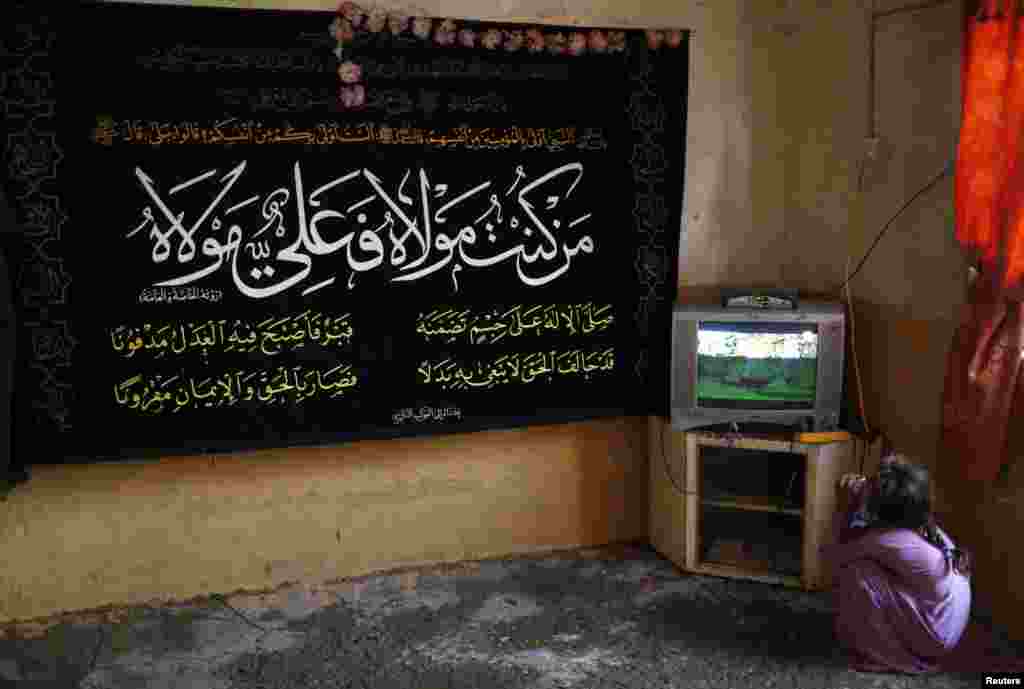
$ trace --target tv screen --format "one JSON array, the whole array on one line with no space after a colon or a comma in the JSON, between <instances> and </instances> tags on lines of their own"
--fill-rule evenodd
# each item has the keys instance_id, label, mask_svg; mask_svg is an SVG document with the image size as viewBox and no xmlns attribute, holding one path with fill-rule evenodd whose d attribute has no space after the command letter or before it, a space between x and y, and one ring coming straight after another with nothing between
<instances>
[{"instance_id":1,"label":"tv screen","mask_svg":"<svg viewBox=\"0 0 1024 689\"><path fill-rule=\"evenodd\" d=\"M796 323L772 323L700 322L698 328L698 346L697 405L706 408L757 409L813 409L815 404L817 369L818 334L816 325Z\"/></svg>"}]
</instances>

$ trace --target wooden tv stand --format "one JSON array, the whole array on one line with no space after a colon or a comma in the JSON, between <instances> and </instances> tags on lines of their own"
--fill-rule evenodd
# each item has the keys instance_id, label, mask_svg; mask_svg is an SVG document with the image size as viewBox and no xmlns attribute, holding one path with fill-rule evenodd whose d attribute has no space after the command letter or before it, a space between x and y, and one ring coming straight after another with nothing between
<instances>
[{"instance_id":1,"label":"wooden tv stand","mask_svg":"<svg viewBox=\"0 0 1024 689\"><path fill-rule=\"evenodd\" d=\"M855 444L847 435L742 435L699 432L675 433L656 420L652 425L650 540L655 549L686 571L711 575L750 579L811 590L829 589L830 575L819 554L820 547L836 537L832 532L836 483L842 474L857 471Z\"/></svg>"}]
</instances>

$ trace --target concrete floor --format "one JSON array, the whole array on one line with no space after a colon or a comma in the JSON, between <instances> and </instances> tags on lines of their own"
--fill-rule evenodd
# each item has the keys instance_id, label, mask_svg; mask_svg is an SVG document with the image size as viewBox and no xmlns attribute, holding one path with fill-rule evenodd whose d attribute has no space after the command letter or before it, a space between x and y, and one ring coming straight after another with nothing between
<instances>
[{"instance_id":1,"label":"concrete floor","mask_svg":"<svg viewBox=\"0 0 1024 689\"><path fill-rule=\"evenodd\" d=\"M586 689L660 687L827 689L979 687L979 674L942 674L919 678L850 672L834 643L828 597L759 584L683 574L651 550L639 547L618 547L416 570L316 586L290 587L268 594L242 594L171 606L136 607L91 615L68 616L55 626L7 628L0 642L0 679L15 680L15 686L42 686L30 680L48 680L51 686L91 688L257 688L354 687L362 689L531 688L580 687ZM999 640L1003 653L1015 653L1008 641Z\"/></svg>"}]
</instances>

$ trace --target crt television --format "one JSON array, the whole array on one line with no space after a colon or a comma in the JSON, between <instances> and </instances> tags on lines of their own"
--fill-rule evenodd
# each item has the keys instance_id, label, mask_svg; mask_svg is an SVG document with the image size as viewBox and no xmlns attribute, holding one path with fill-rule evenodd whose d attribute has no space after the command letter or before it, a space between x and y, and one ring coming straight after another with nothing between
<instances>
[{"instance_id":1,"label":"crt television","mask_svg":"<svg viewBox=\"0 0 1024 689\"><path fill-rule=\"evenodd\" d=\"M838 302L795 302L784 309L752 306L676 304L673 315L670 413L672 427L678 431L723 424L779 425L813 431L838 431L843 391L845 340L845 310Z\"/></svg>"}]
</instances>

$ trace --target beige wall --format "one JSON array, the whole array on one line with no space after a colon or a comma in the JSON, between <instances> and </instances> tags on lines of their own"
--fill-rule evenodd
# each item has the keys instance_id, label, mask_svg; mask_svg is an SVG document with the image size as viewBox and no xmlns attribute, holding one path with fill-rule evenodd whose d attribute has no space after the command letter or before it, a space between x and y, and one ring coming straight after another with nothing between
<instances>
[{"instance_id":1,"label":"beige wall","mask_svg":"<svg viewBox=\"0 0 1024 689\"><path fill-rule=\"evenodd\" d=\"M866 387L875 419L898 445L934 465L939 440L941 401L945 358L965 294L965 263L954 239L951 175L923 195L893 224L857 280L854 291L864 322L862 346L864 359L872 361ZM874 117L876 134L881 140L879 159L866 169L862 229L854 235L861 251L897 209L948 164L955 152L960 110L959 76L961 28L959 2L949 2L943 5L877 17L874 43L877 63Z\"/></svg>"},{"instance_id":2,"label":"beige wall","mask_svg":"<svg viewBox=\"0 0 1024 689\"><path fill-rule=\"evenodd\" d=\"M167 458L157 463L34 467L32 479L0 505L0 620L32 618L58 611L156 599L184 599L207 593L269 588L287 581L318 581L417 563L457 560L643 538L646 531L645 421L612 420L573 425L491 432L426 439L365 442L342 447L269 451L233 456Z\"/></svg>"}]
</instances>

